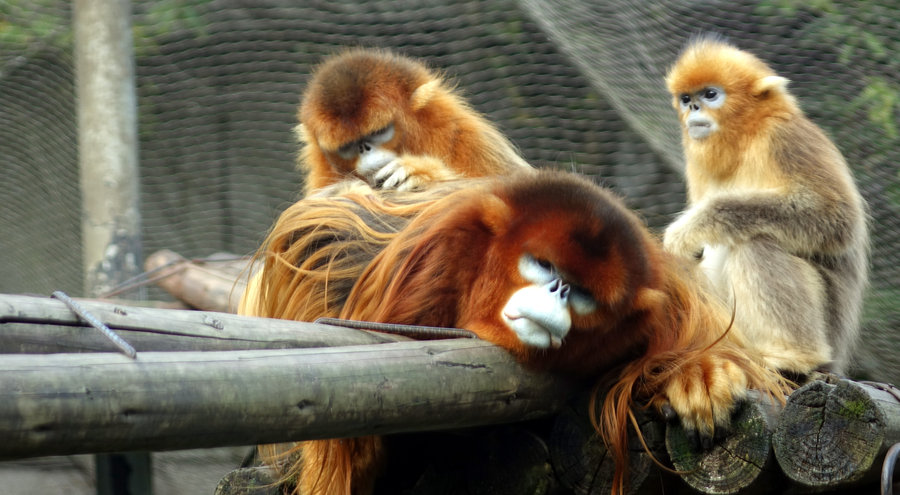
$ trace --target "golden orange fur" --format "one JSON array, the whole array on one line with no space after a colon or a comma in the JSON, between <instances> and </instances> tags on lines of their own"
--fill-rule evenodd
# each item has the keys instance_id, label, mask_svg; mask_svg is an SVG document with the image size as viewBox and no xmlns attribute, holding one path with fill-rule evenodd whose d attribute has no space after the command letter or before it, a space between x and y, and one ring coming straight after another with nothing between
<instances>
[{"instance_id":1,"label":"golden orange fur","mask_svg":"<svg viewBox=\"0 0 900 495\"><path fill-rule=\"evenodd\" d=\"M511 143L486 119L472 108L441 76L416 60L383 50L356 48L329 58L314 71L304 93L299 111L298 135L303 145L298 162L299 168L307 173L306 193L351 177L364 179L374 186L404 189L415 189L436 181L462 177L477 177L505 173L529 168ZM376 159L374 164L364 163L363 154L354 152L359 147L367 148L371 146L378 148L384 159ZM365 140L386 128L392 132L370 144Z\"/></svg>"},{"instance_id":2,"label":"golden orange fur","mask_svg":"<svg viewBox=\"0 0 900 495\"><path fill-rule=\"evenodd\" d=\"M708 435L728 422L733 405L751 387L775 394L781 393L779 377L767 370L755 356L744 353L739 331L729 330L731 312L715 298L708 298L688 265L667 253L617 197L583 178L558 172L542 172L503 178L452 183L415 195L374 191L365 187L345 189L338 197L306 199L281 215L260 252L265 265L245 295L245 309L263 316L304 320L330 315L362 320L465 328L510 351L520 362L532 367L555 370L612 384L596 411L596 424L616 460L615 490L622 491L627 463L628 418L632 407L672 405L686 427ZM525 345L500 317L503 306L514 292L528 283L515 265L524 253L553 265L572 288L588 295L597 305L590 313L571 311L571 328L558 348L539 349ZM298 494L368 494L383 454L377 439L367 438L302 442L300 460L288 468L288 476L299 474Z\"/></svg>"},{"instance_id":3,"label":"golden orange fur","mask_svg":"<svg viewBox=\"0 0 900 495\"><path fill-rule=\"evenodd\" d=\"M867 276L868 239L865 206L842 155L824 132L806 117L787 88L788 81L755 56L717 38L708 36L692 40L665 78L682 125L689 207L666 231L664 241L669 252L688 257L703 253L701 263L725 304L736 306L736 324L772 368L804 374L826 365L835 372L845 372L859 329L859 317Z\"/></svg>"}]
</instances>

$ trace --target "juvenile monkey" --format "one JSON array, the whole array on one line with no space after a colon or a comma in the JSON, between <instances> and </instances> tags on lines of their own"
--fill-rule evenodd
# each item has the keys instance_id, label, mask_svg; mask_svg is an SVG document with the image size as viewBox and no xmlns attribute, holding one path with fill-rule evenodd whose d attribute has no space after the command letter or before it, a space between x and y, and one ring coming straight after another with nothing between
<instances>
[{"instance_id":1,"label":"juvenile monkey","mask_svg":"<svg viewBox=\"0 0 900 495\"><path fill-rule=\"evenodd\" d=\"M861 303L867 280L868 239L865 206L842 155L824 132L806 117L787 88L787 81L755 56L715 37L701 37L691 41L665 78L682 126L689 208L665 230L664 247L673 253L697 257L720 295L735 310L735 328L742 330L774 369L802 374L822 368L845 373L858 332Z\"/></svg>"},{"instance_id":2,"label":"juvenile monkey","mask_svg":"<svg viewBox=\"0 0 900 495\"><path fill-rule=\"evenodd\" d=\"M298 167L307 173L306 193L351 177L361 178L376 188L407 190L419 188L431 182L453 178L489 176L530 168L513 146L489 121L471 107L444 79L418 61L383 50L356 48L329 58L314 71L302 99L297 130L302 147L298 160Z\"/></svg>"}]
</instances>

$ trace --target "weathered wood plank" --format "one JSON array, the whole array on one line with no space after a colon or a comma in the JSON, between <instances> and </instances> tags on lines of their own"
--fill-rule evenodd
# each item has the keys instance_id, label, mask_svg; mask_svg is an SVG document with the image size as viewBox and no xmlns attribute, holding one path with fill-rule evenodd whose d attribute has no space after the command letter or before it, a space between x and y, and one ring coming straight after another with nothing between
<instances>
[{"instance_id":1,"label":"weathered wood plank","mask_svg":"<svg viewBox=\"0 0 900 495\"><path fill-rule=\"evenodd\" d=\"M845 489L859 483L877 482L881 461L889 447L900 439L900 390L886 386L839 380L834 384L816 380L802 387L791 395L778 421L772 440L775 454L781 468L788 477L805 486L836 490Z\"/></svg>"},{"instance_id":2,"label":"weathered wood plank","mask_svg":"<svg viewBox=\"0 0 900 495\"><path fill-rule=\"evenodd\" d=\"M306 348L387 343L408 340L399 336L310 323L240 316L222 313L136 307L110 303L79 300L79 304L115 331L140 352ZM86 325L60 301L50 298L10 295L0 295L0 353L36 353L113 351L114 347L95 329Z\"/></svg>"},{"instance_id":3,"label":"weathered wood plank","mask_svg":"<svg viewBox=\"0 0 900 495\"><path fill-rule=\"evenodd\" d=\"M481 340L466 339L296 350L156 353L138 353L137 361L114 353L30 355L6 355L0 362L0 452L1 459L35 456L135 450L164 450L267 443L309 439L431 430L526 420L554 413L564 402L570 386L552 375L523 370L505 351Z\"/></svg>"}]
</instances>

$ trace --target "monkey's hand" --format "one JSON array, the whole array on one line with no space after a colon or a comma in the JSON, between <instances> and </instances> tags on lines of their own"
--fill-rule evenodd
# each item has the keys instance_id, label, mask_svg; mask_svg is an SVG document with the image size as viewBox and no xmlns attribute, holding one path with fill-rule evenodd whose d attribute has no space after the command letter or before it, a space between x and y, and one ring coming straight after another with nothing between
<instances>
[{"instance_id":1,"label":"monkey's hand","mask_svg":"<svg viewBox=\"0 0 900 495\"><path fill-rule=\"evenodd\" d=\"M690 257L699 257L699 256L708 240L703 238L698 226L701 213L699 208L695 207L689 209L683 213L673 222L666 228L663 239L664 248L668 251L679 256Z\"/></svg>"},{"instance_id":2,"label":"monkey's hand","mask_svg":"<svg viewBox=\"0 0 900 495\"><path fill-rule=\"evenodd\" d=\"M668 406L676 413L689 437L696 441L697 446L711 447L713 439L729 431L731 414L738 401L747 395L748 377L742 368L727 356L718 355L709 350L705 353L681 365L679 369L665 385L664 394L668 403L656 404L659 408L665 410Z\"/></svg>"},{"instance_id":3,"label":"monkey's hand","mask_svg":"<svg viewBox=\"0 0 900 495\"><path fill-rule=\"evenodd\" d=\"M434 157L413 155L403 155L389 162L373 174L372 179L375 186L382 189L394 189L402 191L421 189L427 184L440 181L453 179L458 177L444 162Z\"/></svg>"}]
</instances>

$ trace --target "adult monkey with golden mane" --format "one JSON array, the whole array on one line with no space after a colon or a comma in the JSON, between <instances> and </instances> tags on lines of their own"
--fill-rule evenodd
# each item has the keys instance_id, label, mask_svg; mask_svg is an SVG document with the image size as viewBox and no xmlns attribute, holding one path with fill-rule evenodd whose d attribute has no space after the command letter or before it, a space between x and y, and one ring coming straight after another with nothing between
<instances>
[{"instance_id":1,"label":"adult monkey with golden mane","mask_svg":"<svg viewBox=\"0 0 900 495\"><path fill-rule=\"evenodd\" d=\"M685 256L698 256L721 297L736 309L735 323L772 368L801 375L817 369L845 372L858 334L862 297L867 281L868 236L865 206L843 157L827 135L806 117L787 88L787 81L758 58L712 35L692 40L667 75L666 82L682 125L689 208L666 229L663 243L668 251Z\"/></svg>"},{"instance_id":2,"label":"adult monkey with golden mane","mask_svg":"<svg viewBox=\"0 0 900 495\"><path fill-rule=\"evenodd\" d=\"M616 463L614 491L623 491L628 454L627 433L631 408L638 403L660 408L670 404L687 429L712 438L715 429L727 426L733 406L750 387L780 395L780 378L747 351L738 328L730 329L731 309L707 296L684 261L665 252L636 216L618 198L584 178L565 173L544 171L497 178L444 183L414 195L355 186L334 197L318 195L298 202L281 215L259 252L264 261L258 286L244 297L249 311L262 316L301 320L327 316L383 322L465 328L504 348L524 365L612 383L597 412L597 423ZM301 442L299 461L288 467L285 478L299 477L296 493L305 495L370 494L384 456L380 437Z\"/></svg>"},{"instance_id":3,"label":"adult monkey with golden mane","mask_svg":"<svg viewBox=\"0 0 900 495\"><path fill-rule=\"evenodd\" d=\"M359 178L378 188L406 190L420 188L437 181L463 177L477 177L508 173L531 168L519 155L514 146L486 119L472 108L441 76L416 60L384 50L355 48L329 58L314 70L301 101L297 131L302 147L298 160L299 168L307 173L306 193L348 178Z\"/></svg>"}]
</instances>

